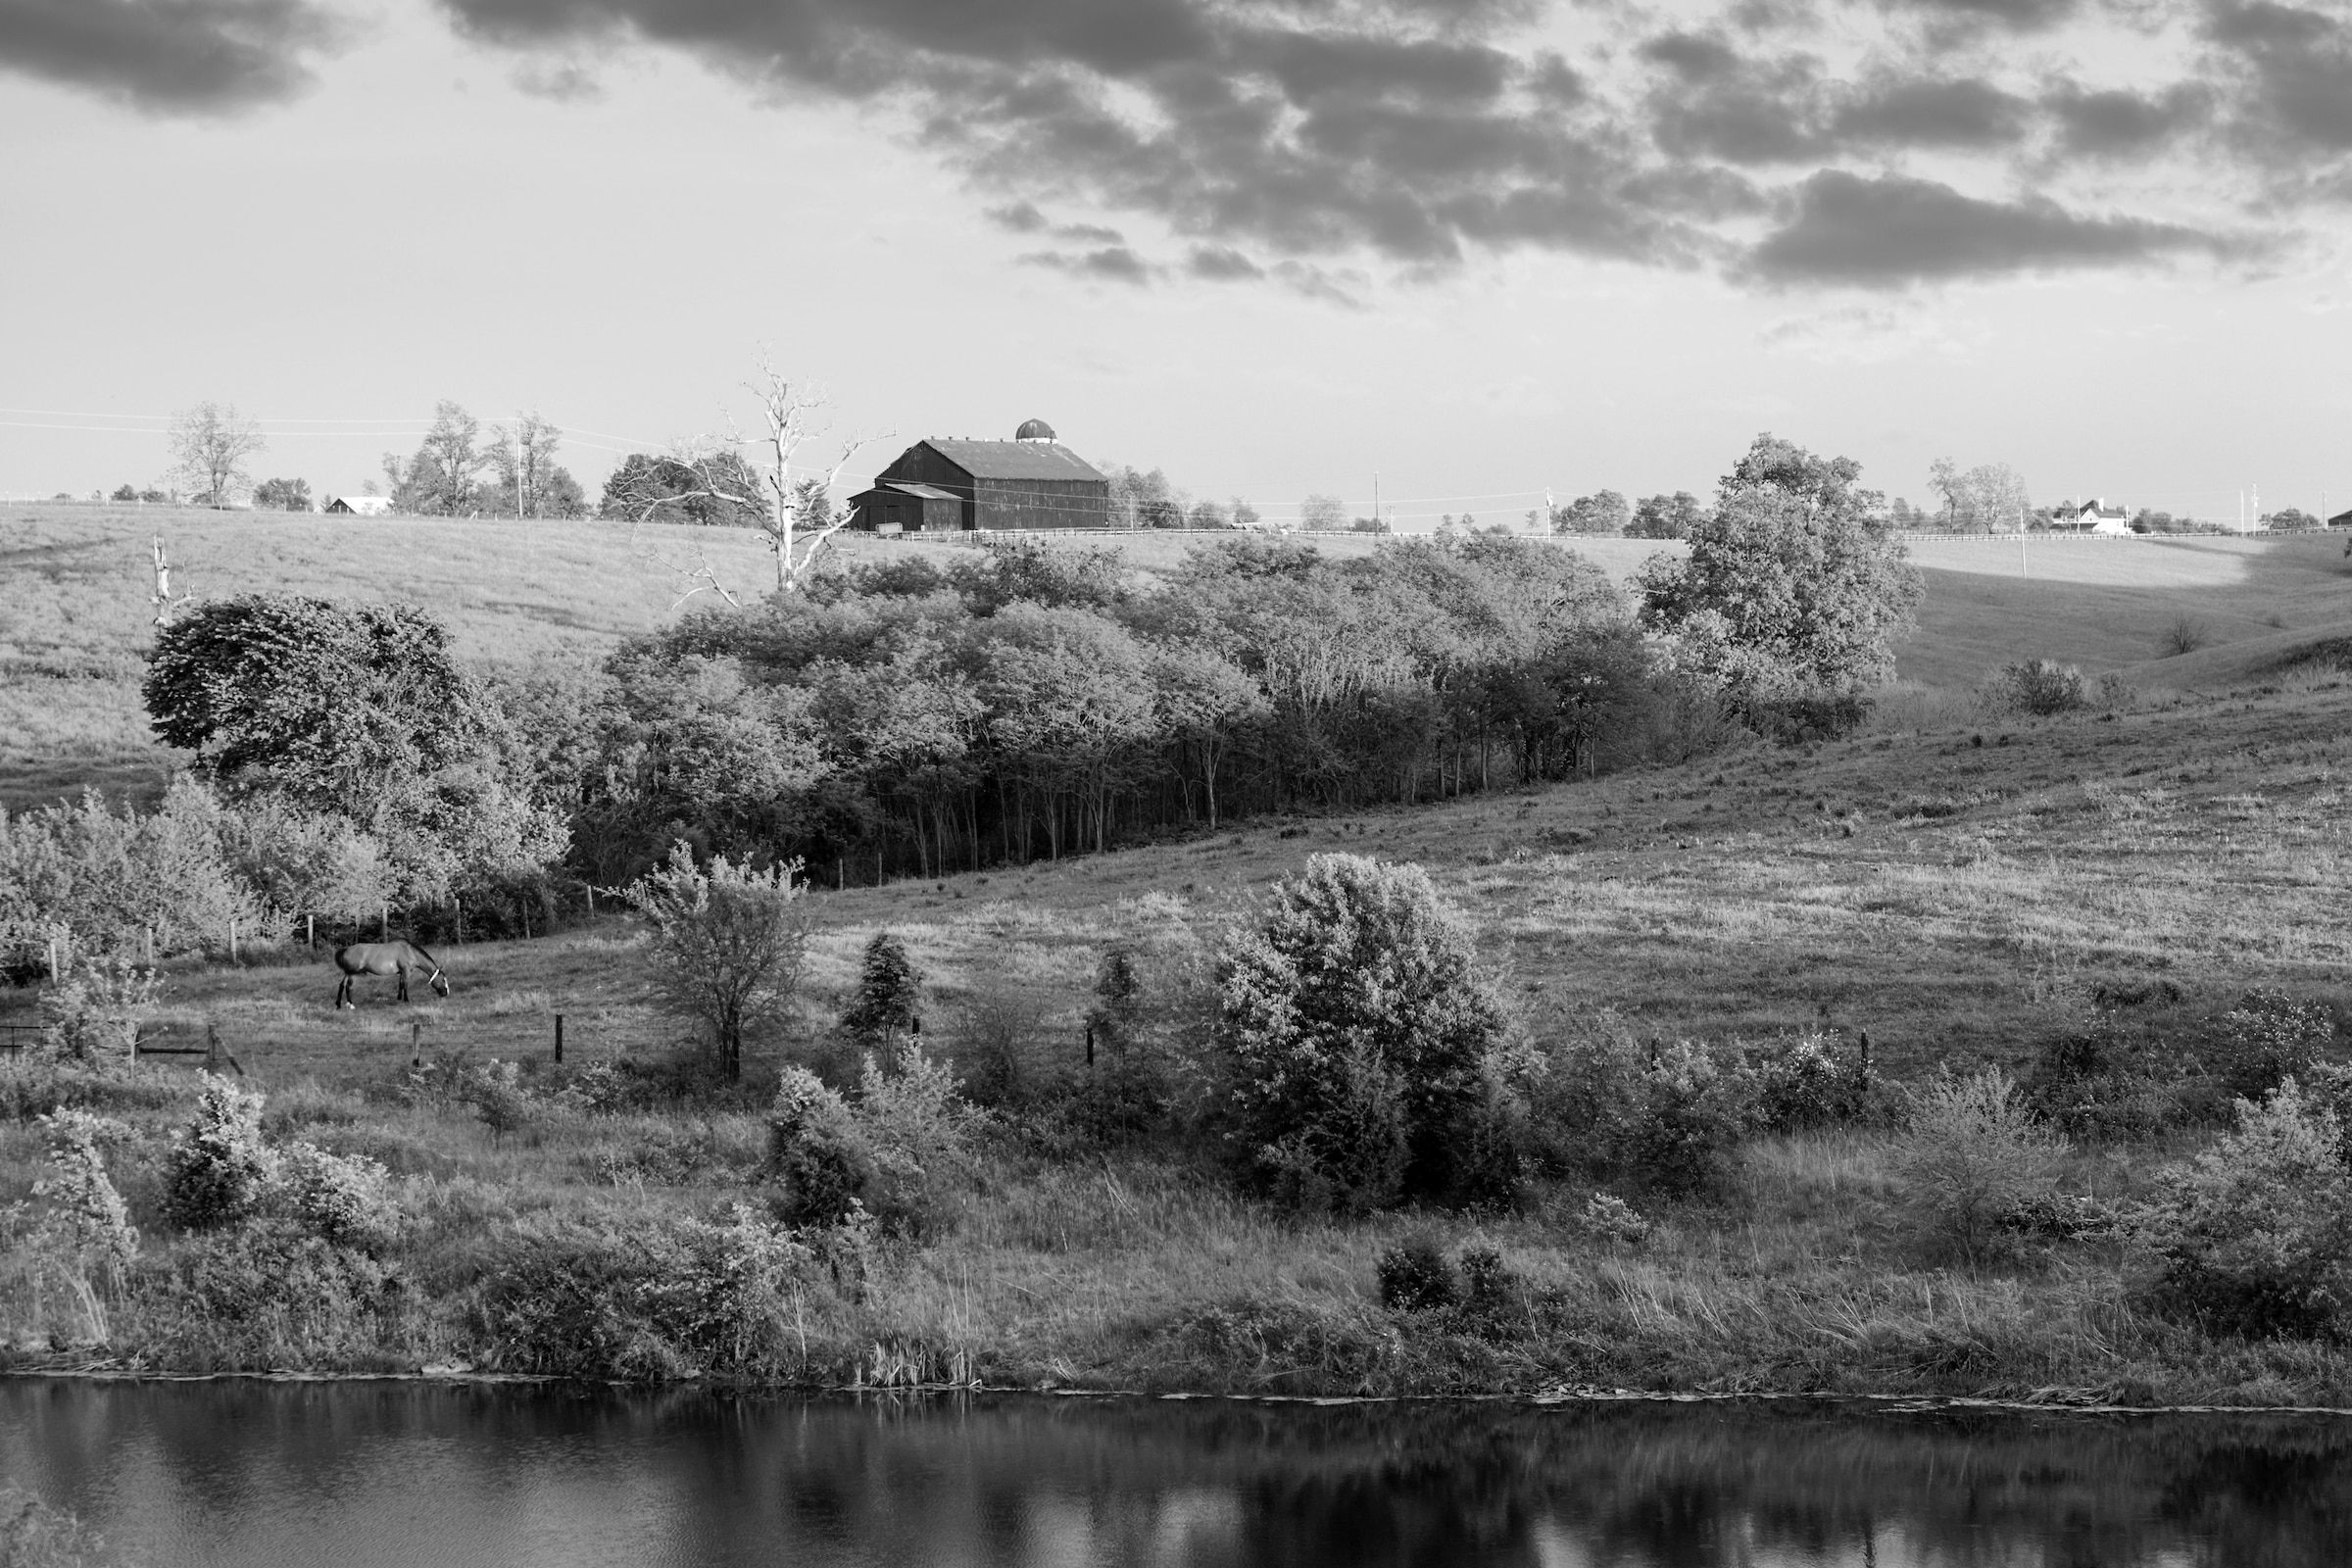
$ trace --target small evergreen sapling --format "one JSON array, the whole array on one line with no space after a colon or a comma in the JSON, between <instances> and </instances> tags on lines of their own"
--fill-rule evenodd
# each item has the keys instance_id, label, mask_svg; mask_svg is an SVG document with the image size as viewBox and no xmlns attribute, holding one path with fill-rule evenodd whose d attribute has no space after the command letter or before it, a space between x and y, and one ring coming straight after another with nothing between
<instances>
[{"instance_id":1,"label":"small evergreen sapling","mask_svg":"<svg viewBox=\"0 0 2352 1568\"><path fill-rule=\"evenodd\" d=\"M878 932L864 948L858 987L840 1020L843 1029L863 1049L891 1054L899 1038L915 1030L922 978L902 941L888 932Z\"/></svg>"}]
</instances>

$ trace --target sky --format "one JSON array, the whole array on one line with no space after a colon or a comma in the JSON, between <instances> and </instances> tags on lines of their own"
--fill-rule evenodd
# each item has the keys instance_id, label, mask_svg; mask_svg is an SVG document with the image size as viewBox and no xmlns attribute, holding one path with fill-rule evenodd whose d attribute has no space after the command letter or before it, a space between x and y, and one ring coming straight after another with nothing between
<instances>
[{"instance_id":1,"label":"sky","mask_svg":"<svg viewBox=\"0 0 2352 1568\"><path fill-rule=\"evenodd\" d=\"M2352 7L2239 0L1752 0L1650 6L1561 0L0 0L0 497L155 483L168 467L164 420L207 399L266 421L259 475L304 476L320 496L358 490L450 400L492 421L534 410L567 431L563 461L594 491L614 462L755 417L742 386L760 359L828 392L835 435L872 438L843 472L852 485L920 436L1004 436L1035 416L1092 461L1156 467L1196 496L1247 498L1277 518L1313 491L1424 527L1446 514L1494 521L1592 490L1705 492L1762 430L1862 462L1865 483L1927 505L1934 460L2015 466L2038 503L2092 494L2230 522L2257 488L2262 509L2352 507L2352 380L2342 371L2352 307Z\"/></svg>"}]
</instances>

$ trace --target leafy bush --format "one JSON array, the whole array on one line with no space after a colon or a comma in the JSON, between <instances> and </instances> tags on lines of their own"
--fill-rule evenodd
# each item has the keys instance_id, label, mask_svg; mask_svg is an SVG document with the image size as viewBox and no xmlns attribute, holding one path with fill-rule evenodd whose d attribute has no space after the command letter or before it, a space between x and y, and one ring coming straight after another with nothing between
<instances>
[{"instance_id":1,"label":"leafy bush","mask_svg":"<svg viewBox=\"0 0 2352 1568\"><path fill-rule=\"evenodd\" d=\"M261 1123L263 1096L241 1092L232 1081L207 1072L203 1076L197 1114L188 1126L175 1132L166 1160L164 1213L172 1224L184 1230L206 1230L233 1224L256 1212L275 1170L276 1156L265 1146Z\"/></svg>"},{"instance_id":2,"label":"leafy bush","mask_svg":"<svg viewBox=\"0 0 2352 1568\"><path fill-rule=\"evenodd\" d=\"M1380 1303L1392 1311L1428 1311L1451 1308L1460 1298L1460 1285L1454 1269L1436 1241L1426 1236L1414 1236L1384 1250L1375 1262Z\"/></svg>"},{"instance_id":3,"label":"leafy bush","mask_svg":"<svg viewBox=\"0 0 2352 1568\"><path fill-rule=\"evenodd\" d=\"M79 965L62 981L43 990L39 1006L42 1049L65 1060L85 1064L100 1063L116 1067L129 1066L139 1025L156 1011L158 984L155 970L137 968L121 959L100 959Z\"/></svg>"},{"instance_id":4,"label":"leafy bush","mask_svg":"<svg viewBox=\"0 0 2352 1568\"><path fill-rule=\"evenodd\" d=\"M49 1138L48 1174L32 1183L31 1199L41 1205L36 1215L26 1203L12 1204L0 1217L31 1278L36 1298L48 1286L62 1287L75 1313L73 1338L86 1344L105 1344L112 1338L107 1304L136 1257L139 1238L128 1218L127 1208L105 1169L102 1146L127 1141L128 1129L120 1122L68 1108L40 1118Z\"/></svg>"},{"instance_id":5,"label":"leafy bush","mask_svg":"<svg viewBox=\"0 0 2352 1568\"><path fill-rule=\"evenodd\" d=\"M711 1217L623 1228L617 1222L577 1223L514 1239L507 1263L487 1282L482 1311L490 1361L504 1369L547 1375L637 1381L668 1381L716 1373L781 1374L800 1371L797 1325L805 1301L828 1294L816 1256L804 1241L739 1202Z\"/></svg>"},{"instance_id":6,"label":"leafy bush","mask_svg":"<svg viewBox=\"0 0 2352 1568\"><path fill-rule=\"evenodd\" d=\"M1753 1079L1705 1043L1683 1041L1661 1048L1641 1079L1638 1117L1619 1131L1618 1161L1623 1168L1662 1193L1687 1196L1718 1186L1727 1173L1730 1157L1746 1132L1753 1114Z\"/></svg>"},{"instance_id":7,"label":"leafy bush","mask_svg":"<svg viewBox=\"0 0 2352 1568\"><path fill-rule=\"evenodd\" d=\"M1486 1332L1500 1323L1519 1301L1521 1279L1507 1267L1499 1250L1489 1244L1477 1244L1463 1248L1458 1256L1458 1268L1462 1286L1461 1312L1472 1326Z\"/></svg>"},{"instance_id":8,"label":"leafy bush","mask_svg":"<svg viewBox=\"0 0 2352 1568\"><path fill-rule=\"evenodd\" d=\"M1477 970L1467 924L1441 900L1423 869L1345 855L1311 857L1303 873L1277 884L1264 916L1229 941L1220 964L1217 1038L1232 1065L1231 1111L1254 1180L1304 1203L1359 1210L1415 1199L1460 1203L1506 1196L1516 1176L1516 1151L1490 1124L1508 1025L1502 1004Z\"/></svg>"},{"instance_id":9,"label":"leafy bush","mask_svg":"<svg viewBox=\"0 0 2352 1568\"><path fill-rule=\"evenodd\" d=\"M2012 1082L1998 1067L1987 1067L1966 1078L1942 1072L1919 1094L1906 1138L1897 1151L1897 1165L1904 1182L1904 1201L1915 1228L1932 1243L1974 1258L1993 1249L2004 1233L2006 1219L2049 1193L2058 1161L2068 1149L2064 1136L2036 1120Z\"/></svg>"},{"instance_id":10,"label":"leafy bush","mask_svg":"<svg viewBox=\"0 0 2352 1568\"><path fill-rule=\"evenodd\" d=\"M1870 1086L1859 1057L1849 1063L1838 1059L1827 1037L1817 1033L1752 1052L1747 1066L1751 1074L1752 1121L1758 1131L1791 1133L1852 1120L1864 1113Z\"/></svg>"},{"instance_id":11,"label":"leafy bush","mask_svg":"<svg viewBox=\"0 0 2352 1568\"><path fill-rule=\"evenodd\" d=\"M2089 705L2084 680L2079 669L2043 658L2008 664L1990 685L1990 697L2002 710L2038 716L2048 716L2082 709Z\"/></svg>"},{"instance_id":12,"label":"leafy bush","mask_svg":"<svg viewBox=\"0 0 2352 1568\"><path fill-rule=\"evenodd\" d=\"M842 1223L874 1184L875 1158L861 1128L842 1098L804 1068L784 1068L768 1118L769 1146L762 1175L781 1189L773 1204L778 1216L795 1225L830 1226Z\"/></svg>"},{"instance_id":13,"label":"leafy bush","mask_svg":"<svg viewBox=\"0 0 2352 1568\"><path fill-rule=\"evenodd\" d=\"M2305 1078L2334 1044L2335 1028L2331 1014L2326 1007L2301 1002L2277 991L2256 990L2222 1019L2218 1038L2209 1044L2206 1057L2210 1071L2227 1093L2235 1099L2260 1100L2290 1077Z\"/></svg>"},{"instance_id":14,"label":"leafy bush","mask_svg":"<svg viewBox=\"0 0 2352 1568\"><path fill-rule=\"evenodd\" d=\"M855 1117L871 1155L873 1176L863 1201L884 1230L915 1237L936 1231L944 1217L943 1201L949 1185L961 1174L966 1157L965 1137L966 1112L952 1074L909 1039L900 1050L896 1072L884 1073L870 1056L865 1063Z\"/></svg>"},{"instance_id":15,"label":"leafy bush","mask_svg":"<svg viewBox=\"0 0 2352 1568\"><path fill-rule=\"evenodd\" d=\"M134 1292L149 1348L170 1364L192 1368L260 1368L375 1361L416 1335L425 1304L398 1264L319 1237L288 1219L261 1218L205 1234L177 1248L168 1259L143 1271Z\"/></svg>"},{"instance_id":16,"label":"leafy bush","mask_svg":"<svg viewBox=\"0 0 2352 1568\"><path fill-rule=\"evenodd\" d=\"M1609 1194L1594 1193L1576 1216L1576 1227L1592 1238L1617 1246L1638 1246L1648 1239L1651 1231L1650 1222L1635 1210L1621 1199Z\"/></svg>"},{"instance_id":17,"label":"leafy bush","mask_svg":"<svg viewBox=\"0 0 2352 1568\"><path fill-rule=\"evenodd\" d=\"M731 1081L740 1078L743 1044L747 1034L777 1014L801 986L808 927L798 861L762 868L714 855L707 867L698 867L687 845L678 843L666 863L631 883L626 898L656 928L654 972L658 991L674 1009L702 1022L709 1030L719 1070Z\"/></svg>"},{"instance_id":18,"label":"leafy bush","mask_svg":"<svg viewBox=\"0 0 2352 1568\"><path fill-rule=\"evenodd\" d=\"M323 1240L373 1254L381 1252L398 1238L402 1214L391 1194L389 1174L380 1163L364 1155L338 1155L307 1143L296 1143L279 1154L269 1198L271 1207L279 1209L306 1230Z\"/></svg>"},{"instance_id":19,"label":"leafy bush","mask_svg":"<svg viewBox=\"0 0 2352 1568\"><path fill-rule=\"evenodd\" d=\"M2021 1086L2030 1105L2071 1138L2088 1141L2141 1139L2204 1115L2216 1093L2194 1058L2143 1028L2135 1028L2114 1011L2100 1011L2084 1025L2046 1043Z\"/></svg>"},{"instance_id":20,"label":"leafy bush","mask_svg":"<svg viewBox=\"0 0 2352 1568\"><path fill-rule=\"evenodd\" d=\"M2309 1101L2290 1079L2259 1103L2237 1102L2238 1127L2191 1161L2169 1166L2159 1179L2159 1199L2137 1218L2136 1235L2160 1264L2160 1297L2215 1328L2254 1335L2340 1336L2352 1322L2352 1181L2342 1130L2333 1111Z\"/></svg>"}]
</instances>

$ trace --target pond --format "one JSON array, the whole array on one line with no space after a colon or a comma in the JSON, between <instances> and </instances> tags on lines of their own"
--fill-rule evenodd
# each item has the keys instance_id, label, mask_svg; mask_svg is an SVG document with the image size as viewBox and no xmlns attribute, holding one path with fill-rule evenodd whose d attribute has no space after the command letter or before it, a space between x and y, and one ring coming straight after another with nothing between
<instances>
[{"instance_id":1,"label":"pond","mask_svg":"<svg viewBox=\"0 0 2352 1568\"><path fill-rule=\"evenodd\" d=\"M1632 1568L2069 1564L2294 1568L2352 1563L2352 1422L2319 1418L1989 1413L1787 1404L1315 1404L997 1396L920 1399L637 1395L398 1382L145 1384L0 1379L0 1474L48 1501L75 1509L132 1560L174 1568L675 1565L1608 1565Z\"/></svg>"}]
</instances>

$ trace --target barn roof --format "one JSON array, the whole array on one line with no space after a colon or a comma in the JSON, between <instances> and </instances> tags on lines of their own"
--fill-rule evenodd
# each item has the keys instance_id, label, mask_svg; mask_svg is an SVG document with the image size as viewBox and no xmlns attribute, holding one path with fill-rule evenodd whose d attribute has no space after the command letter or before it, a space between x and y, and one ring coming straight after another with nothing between
<instances>
[{"instance_id":1,"label":"barn roof","mask_svg":"<svg viewBox=\"0 0 2352 1568\"><path fill-rule=\"evenodd\" d=\"M979 479L1080 480L1107 482L1106 477L1066 447L1040 441L997 441L934 438L921 442Z\"/></svg>"}]
</instances>

